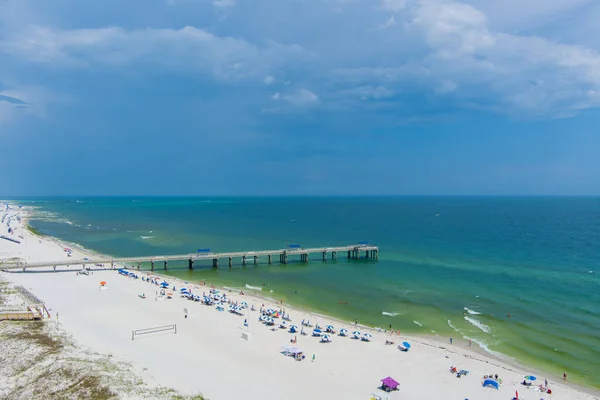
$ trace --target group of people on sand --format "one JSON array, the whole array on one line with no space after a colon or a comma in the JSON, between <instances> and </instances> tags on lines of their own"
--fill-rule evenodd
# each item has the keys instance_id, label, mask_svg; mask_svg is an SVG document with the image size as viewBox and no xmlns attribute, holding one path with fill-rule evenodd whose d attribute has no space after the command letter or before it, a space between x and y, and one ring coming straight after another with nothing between
<instances>
[{"instance_id":1,"label":"group of people on sand","mask_svg":"<svg viewBox=\"0 0 600 400\"><path fill-rule=\"evenodd\" d=\"M485 375L484 374L483 379L493 379L499 382L500 383L502 382L498 374L488 374L490 375Z\"/></svg>"},{"instance_id":2,"label":"group of people on sand","mask_svg":"<svg viewBox=\"0 0 600 400\"><path fill-rule=\"evenodd\" d=\"M545 379L544 384L539 384L537 388L543 393L552 394L552 390L548 387L548 383L547 379ZM534 386L533 384L525 379L521 383L521 384L527 387L531 387Z\"/></svg>"}]
</instances>

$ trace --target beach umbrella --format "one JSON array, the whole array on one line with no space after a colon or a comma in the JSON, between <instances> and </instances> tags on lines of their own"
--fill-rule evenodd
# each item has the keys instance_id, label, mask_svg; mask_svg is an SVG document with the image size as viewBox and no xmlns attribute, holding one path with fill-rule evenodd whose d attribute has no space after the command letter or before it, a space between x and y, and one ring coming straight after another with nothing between
<instances>
[{"instance_id":1,"label":"beach umbrella","mask_svg":"<svg viewBox=\"0 0 600 400\"><path fill-rule=\"evenodd\" d=\"M358 331L354 331L352 334L355 336L360 336L361 333Z\"/></svg>"},{"instance_id":2,"label":"beach umbrella","mask_svg":"<svg viewBox=\"0 0 600 400\"><path fill-rule=\"evenodd\" d=\"M327 331L332 331L334 330L334 326L332 325L328 325L325 327Z\"/></svg>"},{"instance_id":3,"label":"beach umbrella","mask_svg":"<svg viewBox=\"0 0 600 400\"><path fill-rule=\"evenodd\" d=\"M373 337L372 336L370 333L366 333L362 336L369 338Z\"/></svg>"},{"instance_id":4,"label":"beach umbrella","mask_svg":"<svg viewBox=\"0 0 600 400\"><path fill-rule=\"evenodd\" d=\"M409 343L405 341L405 342L402 343L402 344L404 347L410 349L408 348L412 348L411 347L410 343Z\"/></svg>"},{"instance_id":5,"label":"beach umbrella","mask_svg":"<svg viewBox=\"0 0 600 400\"><path fill-rule=\"evenodd\" d=\"M323 335L323 337L321 337L325 340L330 340L330 336L328 335Z\"/></svg>"},{"instance_id":6,"label":"beach umbrella","mask_svg":"<svg viewBox=\"0 0 600 400\"><path fill-rule=\"evenodd\" d=\"M529 375L525 376L526 381L527 380L534 381L537 379L536 377L531 375Z\"/></svg>"},{"instance_id":7,"label":"beach umbrella","mask_svg":"<svg viewBox=\"0 0 600 400\"><path fill-rule=\"evenodd\" d=\"M321 329L316 328L316 329L313 330L314 333L322 333Z\"/></svg>"},{"instance_id":8,"label":"beach umbrella","mask_svg":"<svg viewBox=\"0 0 600 400\"><path fill-rule=\"evenodd\" d=\"M298 328L296 327L298 326L292 325L291 325L289 329L291 333L292 333L296 332Z\"/></svg>"},{"instance_id":9,"label":"beach umbrella","mask_svg":"<svg viewBox=\"0 0 600 400\"><path fill-rule=\"evenodd\" d=\"M100 284L102 286L106 285L106 281L101 281Z\"/></svg>"},{"instance_id":10,"label":"beach umbrella","mask_svg":"<svg viewBox=\"0 0 600 400\"><path fill-rule=\"evenodd\" d=\"M343 336L347 334L348 331L346 330L348 329L342 328L339 333Z\"/></svg>"}]
</instances>

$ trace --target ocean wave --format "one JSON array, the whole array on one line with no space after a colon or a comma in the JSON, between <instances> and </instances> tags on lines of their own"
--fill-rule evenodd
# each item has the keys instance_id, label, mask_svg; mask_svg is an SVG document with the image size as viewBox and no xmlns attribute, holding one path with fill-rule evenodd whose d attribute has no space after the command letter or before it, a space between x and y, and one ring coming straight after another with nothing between
<instances>
[{"instance_id":1,"label":"ocean wave","mask_svg":"<svg viewBox=\"0 0 600 400\"><path fill-rule=\"evenodd\" d=\"M488 326L473 318L466 316L463 318L466 320L474 326L486 333L490 333L491 332L491 328Z\"/></svg>"},{"instance_id":2,"label":"ocean wave","mask_svg":"<svg viewBox=\"0 0 600 400\"><path fill-rule=\"evenodd\" d=\"M247 284L244 286L248 289L253 290L257 290L262 291L262 287L260 287L252 286Z\"/></svg>"},{"instance_id":3,"label":"ocean wave","mask_svg":"<svg viewBox=\"0 0 600 400\"><path fill-rule=\"evenodd\" d=\"M383 315L394 317L398 315L399 315L399 313L389 312L383 311L382 314Z\"/></svg>"},{"instance_id":4,"label":"ocean wave","mask_svg":"<svg viewBox=\"0 0 600 400\"><path fill-rule=\"evenodd\" d=\"M416 321L413 321L413 323L415 323L417 325L422 327L423 326L420 322Z\"/></svg>"},{"instance_id":5,"label":"ocean wave","mask_svg":"<svg viewBox=\"0 0 600 400\"><path fill-rule=\"evenodd\" d=\"M451 322L451 320L447 320L448 325L454 330L457 332L462 334Z\"/></svg>"},{"instance_id":6,"label":"ocean wave","mask_svg":"<svg viewBox=\"0 0 600 400\"><path fill-rule=\"evenodd\" d=\"M475 343L481 348L488 353L501 358L505 356L504 355L498 352L492 351L494 350L489 349L489 345L485 341L463 335L464 338L470 340Z\"/></svg>"},{"instance_id":7,"label":"ocean wave","mask_svg":"<svg viewBox=\"0 0 600 400\"><path fill-rule=\"evenodd\" d=\"M141 239L147 239L152 238L155 236L140 236Z\"/></svg>"},{"instance_id":8,"label":"ocean wave","mask_svg":"<svg viewBox=\"0 0 600 400\"><path fill-rule=\"evenodd\" d=\"M480 312L478 312L470 309L466 307L464 307L464 310L468 312L469 314L474 315L478 315L482 313Z\"/></svg>"}]
</instances>

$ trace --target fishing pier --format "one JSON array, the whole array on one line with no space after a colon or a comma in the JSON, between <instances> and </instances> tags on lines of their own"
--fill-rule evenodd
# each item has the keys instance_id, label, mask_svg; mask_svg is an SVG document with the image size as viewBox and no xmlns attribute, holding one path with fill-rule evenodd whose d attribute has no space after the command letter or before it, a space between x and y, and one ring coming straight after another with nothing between
<instances>
[{"instance_id":1,"label":"fishing pier","mask_svg":"<svg viewBox=\"0 0 600 400\"><path fill-rule=\"evenodd\" d=\"M0 264L0 270L29 269L53 267L55 271L58 266L82 265L85 269L86 265L110 264L113 269L116 265L131 265L139 267L143 263L150 264L151 270L154 271L156 264L161 264L166 271L170 261L188 262L188 269L193 270L194 264L203 261L212 261L212 268L218 268L220 260L225 260L231 268L236 259L240 260L243 266L250 264L257 265L265 260L269 265L274 262L275 257L279 256L279 263L286 265L291 258L297 258L302 263L308 263L311 256L317 255L320 260L324 262L329 260L336 261L339 255L347 255L348 259L356 260L363 259L378 260L379 247L365 244L334 247L302 248L296 245L286 249L216 253L200 250L196 253L177 255L148 256L113 258L101 257L101 256L82 259L66 259L58 261L31 262L23 261L11 261Z\"/></svg>"}]
</instances>

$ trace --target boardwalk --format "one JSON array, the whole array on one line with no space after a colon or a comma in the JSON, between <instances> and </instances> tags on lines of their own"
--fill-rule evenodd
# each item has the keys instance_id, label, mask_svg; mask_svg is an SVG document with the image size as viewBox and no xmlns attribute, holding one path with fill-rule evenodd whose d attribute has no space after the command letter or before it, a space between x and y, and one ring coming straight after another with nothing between
<instances>
[{"instance_id":1,"label":"boardwalk","mask_svg":"<svg viewBox=\"0 0 600 400\"><path fill-rule=\"evenodd\" d=\"M243 266L249 263L256 265L262 260L270 264L274 261L274 256L279 256L279 263L287 264L290 257L298 257L300 262L308 262L311 254L318 254L321 261L337 260L339 254L347 253L347 258L357 260L363 258L377 260L379 251L378 246L364 245L350 245L346 246L310 248L306 249L299 248L237 252L213 253L196 253L180 255L165 255L115 258L97 257L85 259L68 259L57 261L31 262L21 261L13 261L0 264L0 269L4 270L42 268L76 265L110 264L113 268L116 265L138 265L142 263L150 263L152 271L155 267L155 263L162 263L166 271L169 261L187 261L189 269L194 269L194 262L212 260L212 267L219 268L219 260L226 259L230 268L233 264L235 259L240 259Z\"/></svg>"}]
</instances>

